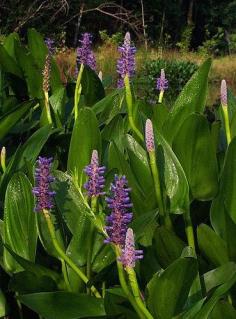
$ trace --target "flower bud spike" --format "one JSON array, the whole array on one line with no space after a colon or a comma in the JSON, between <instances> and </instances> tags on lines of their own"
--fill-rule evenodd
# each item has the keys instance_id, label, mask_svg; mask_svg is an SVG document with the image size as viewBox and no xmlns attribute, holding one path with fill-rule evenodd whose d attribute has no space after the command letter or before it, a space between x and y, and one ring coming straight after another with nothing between
<instances>
[{"instance_id":1,"label":"flower bud spike","mask_svg":"<svg viewBox=\"0 0 236 319\"><path fill-rule=\"evenodd\" d=\"M149 119L147 119L145 129L145 136L146 144L146 148L148 152L151 152L155 150L154 138L153 125L151 120Z\"/></svg>"},{"instance_id":2,"label":"flower bud spike","mask_svg":"<svg viewBox=\"0 0 236 319\"><path fill-rule=\"evenodd\" d=\"M106 193L102 191L105 185L104 172L105 174L105 167L103 166L99 166L99 161L98 154L97 150L93 150L90 164L85 167L84 171L89 178L87 182L84 185L84 187L87 191L87 196L90 197L97 197L105 194Z\"/></svg>"},{"instance_id":3,"label":"flower bud spike","mask_svg":"<svg viewBox=\"0 0 236 319\"><path fill-rule=\"evenodd\" d=\"M2 147L1 152L1 166L4 173L6 170L6 148L4 147Z\"/></svg>"},{"instance_id":4,"label":"flower bud spike","mask_svg":"<svg viewBox=\"0 0 236 319\"><path fill-rule=\"evenodd\" d=\"M221 83L221 101L222 107L226 107L227 105L227 85L225 80L222 80Z\"/></svg>"},{"instance_id":5,"label":"flower bud spike","mask_svg":"<svg viewBox=\"0 0 236 319\"><path fill-rule=\"evenodd\" d=\"M135 250L135 246L133 230L130 228L128 228L126 234L125 242L125 246L123 250L122 249L122 254L120 259L122 263L125 268L134 268L135 266L136 260L144 258L143 257L143 251L141 250Z\"/></svg>"}]
</instances>

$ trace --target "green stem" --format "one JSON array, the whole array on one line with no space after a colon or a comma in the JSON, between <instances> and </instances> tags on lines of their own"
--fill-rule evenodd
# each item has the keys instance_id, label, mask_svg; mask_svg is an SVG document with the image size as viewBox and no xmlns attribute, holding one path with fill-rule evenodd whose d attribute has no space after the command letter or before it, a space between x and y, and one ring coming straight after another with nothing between
<instances>
[{"instance_id":1,"label":"green stem","mask_svg":"<svg viewBox=\"0 0 236 319\"><path fill-rule=\"evenodd\" d=\"M133 268L128 268L130 267L126 268L127 273L128 273L130 285L132 289L134 297L138 306L143 313L147 319L153 319L153 317L148 310L143 302L141 298L140 293L139 287L137 281L136 274Z\"/></svg>"},{"instance_id":2,"label":"green stem","mask_svg":"<svg viewBox=\"0 0 236 319\"><path fill-rule=\"evenodd\" d=\"M120 284L123 290L131 304L138 315L140 319L145 319L145 317L139 308L126 282L123 266L121 262L119 260L120 254L120 250L118 246L116 246L114 247L117 259L117 265L118 273Z\"/></svg>"},{"instance_id":3,"label":"green stem","mask_svg":"<svg viewBox=\"0 0 236 319\"><path fill-rule=\"evenodd\" d=\"M20 319L24 319L22 310L22 306L19 300L16 298L17 306L18 306L18 310L20 318ZM19 293L16 293L16 297L19 296Z\"/></svg>"},{"instance_id":4,"label":"green stem","mask_svg":"<svg viewBox=\"0 0 236 319\"><path fill-rule=\"evenodd\" d=\"M66 288L67 286L68 291L72 291L69 280L67 271L66 266L66 264L64 260L62 259L61 258L62 271L65 283L66 283Z\"/></svg>"},{"instance_id":5,"label":"green stem","mask_svg":"<svg viewBox=\"0 0 236 319\"><path fill-rule=\"evenodd\" d=\"M163 221L165 225L168 229L172 229L172 223L168 213L165 210L162 194L160 181L160 177L158 168L156 160L155 150L149 152L149 157L150 165L154 183L155 192L161 221Z\"/></svg>"},{"instance_id":6,"label":"green stem","mask_svg":"<svg viewBox=\"0 0 236 319\"><path fill-rule=\"evenodd\" d=\"M126 75L124 79L125 89L126 96L126 100L128 112L128 118L130 125L131 128L137 136L141 141L144 141L144 138L142 134L136 126L135 123L133 116L133 109L132 96L129 79L128 75Z\"/></svg>"},{"instance_id":7,"label":"green stem","mask_svg":"<svg viewBox=\"0 0 236 319\"><path fill-rule=\"evenodd\" d=\"M92 259L93 242L94 234L94 226L91 220L90 227L90 228L88 236L88 246L87 261L86 270L87 278L90 279L91 277ZM94 214L96 213L97 207L97 197L95 197L93 196L91 200L91 209ZM88 293L89 291L91 289L88 289Z\"/></svg>"},{"instance_id":8,"label":"green stem","mask_svg":"<svg viewBox=\"0 0 236 319\"><path fill-rule=\"evenodd\" d=\"M86 275L76 266L72 260L68 257L60 246L57 240L54 226L51 220L50 216L49 211L48 211L44 209L43 212L45 219L47 223L48 228L51 238L53 244L57 252L62 259L69 265L84 282L86 285L89 281ZM91 286L91 290L93 293L97 298L101 298L101 296L100 294L94 286Z\"/></svg>"},{"instance_id":9,"label":"green stem","mask_svg":"<svg viewBox=\"0 0 236 319\"><path fill-rule=\"evenodd\" d=\"M224 116L225 128L226 134L227 144L229 145L231 141L231 136L230 125L229 118L228 109L227 105L222 105L223 114Z\"/></svg>"},{"instance_id":10,"label":"green stem","mask_svg":"<svg viewBox=\"0 0 236 319\"><path fill-rule=\"evenodd\" d=\"M160 90L159 96L158 103L162 103L163 98L164 94L164 93L163 89L161 92Z\"/></svg>"},{"instance_id":11,"label":"green stem","mask_svg":"<svg viewBox=\"0 0 236 319\"><path fill-rule=\"evenodd\" d=\"M185 230L187 238L188 244L188 246L192 247L192 248L194 251L195 254L195 244L193 228L190 214L189 210L184 214L183 214L185 222Z\"/></svg>"},{"instance_id":12,"label":"green stem","mask_svg":"<svg viewBox=\"0 0 236 319\"><path fill-rule=\"evenodd\" d=\"M47 119L49 124L52 124L52 120L51 115L49 101L49 96L47 91L44 91L44 97L45 107Z\"/></svg>"},{"instance_id":13,"label":"green stem","mask_svg":"<svg viewBox=\"0 0 236 319\"><path fill-rule=\"evenodd\" d=\"M82 89L81 82L83 72L84 68L84 64L81 64L76 83L74 98L74 104L75 120L76 120L78 116L78 106L81 94Z\"/></svg>"}]
</instances>

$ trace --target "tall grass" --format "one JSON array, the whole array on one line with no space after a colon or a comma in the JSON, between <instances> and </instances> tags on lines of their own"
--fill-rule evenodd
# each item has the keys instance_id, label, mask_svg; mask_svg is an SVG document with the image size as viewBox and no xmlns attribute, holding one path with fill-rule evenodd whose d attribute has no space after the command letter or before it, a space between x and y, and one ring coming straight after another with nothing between
<instances>
[{"instance_id":1,"label":"tall grass","mask_svg":"<svg viewBox=\"0 0 236 319\"><path fill-rule=\"evenodd\" d=\"M209 90L209 94L207 104L210 106L218 102L219 96L219 89L221 80L225 79L234 93L236 93L236 55L213 58L213 65L210 73ZM136 69L138 74L142 72L144 64L146 60L162 58L169 60L185 60L195 62L199 65L208 57L195 52L181 52L177 50L164 50L160 52L156 49L151 48L146 52L144 48L140 47L137 51L136 59L137 65ZM119 56L116 46L112 45L104 45L97 48L95 52L97 63L97 71L102 71L104 77L109 75L112 76L115 84L117 76L116 71L116 62ZM73 79L74 75L76 56L75 50L71 49L67 49L57 53L56 59L61 71L63 82L65 82L69 79Z\"/></svg>"}]
</instances>

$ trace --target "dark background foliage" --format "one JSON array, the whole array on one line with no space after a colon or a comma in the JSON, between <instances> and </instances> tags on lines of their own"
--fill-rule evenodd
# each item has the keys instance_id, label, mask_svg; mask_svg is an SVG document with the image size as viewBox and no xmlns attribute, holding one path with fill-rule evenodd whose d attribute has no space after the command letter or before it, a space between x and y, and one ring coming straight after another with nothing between
<instances>
[{"instance_id":1,"label":"dark background foliage","mask_svg":"<svg viewBox=\"0 0 236 319\"><path fill-rule=\"evenodd\" d=\"M123 31L133 29L134 34L141 43L144 34L142 16L142 2L144 7L145 29L149 43L160 44L168 40L171 46L175 45L186 36L186 28L190 28L190 47L195 49L214 36L218 37L222 33L221 39L226 46L231 41L230 37L236 30L235 18L236 10L236 1L228 0L140 0L116 0L112 1L90 0L83 1L71 0L48 1L38 0L31 1L7 0L2 0L0 11L0 34L7 34L14 31L20 32L23 37L28 27L34 27L47 36L51 36L60 38L63 33L63 38L68 46L76 46L77 38L79 32L87 30L93 33L96 39L99 40L99 30L107 29L109 34L119 31Z\"/></svg>"}]
</instances>

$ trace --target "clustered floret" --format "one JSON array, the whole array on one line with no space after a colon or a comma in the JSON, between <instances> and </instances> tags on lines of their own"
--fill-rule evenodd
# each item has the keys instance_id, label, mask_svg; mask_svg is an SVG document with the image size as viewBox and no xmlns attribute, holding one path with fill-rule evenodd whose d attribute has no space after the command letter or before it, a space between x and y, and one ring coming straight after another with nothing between
<instances>
[{"instance_id":1,"label":"clustered floret","mask_svg":"<svg viewBox=\"0 0 236 319\"><path fill-rule=\"evenodd\" d=\"M131 45L130 34L128 31L125 36L124 42L123 45L118 47L118 50L121 56L120 57L117 62L117 73L119 74L119 78L117 84L117 88L122 88L124 85L124 79L127 74L129 78L134 77L135 73L135 57L136 49L135 47Z\"/></svg>"},{"instance_id":2,"label":"clustered floret","mask_svg":"<svg viewBox=\"0 0 236 319\"><path fill-rule=\"evenodd\" d=\"M164 69L161 69L161 74L159 78L157 80L157 90L162 91L166 91L164 90L168 89L168 81L165 76L165 72Z\"/></svg>"},{"instance_id":3,"label":"clustered floret","mask_svg":"<svg viewBox=\"0 0 236 319\"><path fill-rule=\"evenodd\" d=\"M97 69L96 68L96 62L94 53L93 53L91 48L92 40L92 36L91 34L86 32L82 34L82 38L80 41L79 39L80 45L77 49L77 63L79 64L83 64L88 66L93 70Z\"/></svg>"},{"instance_id":4,"label":"clustered floret","mask_svg":"<svg viewBox=\"0 0 236 319\"><path fill-rule=\"evenodd\" d=\"M54 180L54 177L50 174L52 163L53 158L39 157L38 161L37 162L37 167L35 170L35 179L36 185L33 189L33 194L34 194L36 198L36 202L35 211L39 212L45 209L45 210L49 210L53 208L53 198L55 194L55 192L51 190L51 184Z\"/></svg>"},{"instance_id":5,"label":"clustered floret","mask_svg":"<svg viewBox=\"0 0 236 319\"><path fill-rule=\"evenodd\" d=\"M128 182L125 176L119 177L116 174L115 178L114 183L111 184L111 196L106 198L108 206L111 210L111 214L107 218L108 227L106 225L106 230L108 234L106 241L108 243L110 242L120 246L120 247L124 247L126 233L128 226L132 219L132 212L129 211L132 206L129 195L131 189L127 187Z\"/></svg>"},{"instance_id":6,"label":"clustered floret","mask_svg":"<svg viewBox=\"0 0 236 319\"><path fill-rule=\"evenodd\" d=\"M84 171L89 178L87 182L84 184L84 188L87 190L87 194L89 197L96 196L94 197L105 195L105 192L103 192L105 181L103 174L105 173L105 166L99 166L99 163L98 154L97 150L93 150L90 164L85 167Z\"/></svg>"}]
</instances>

